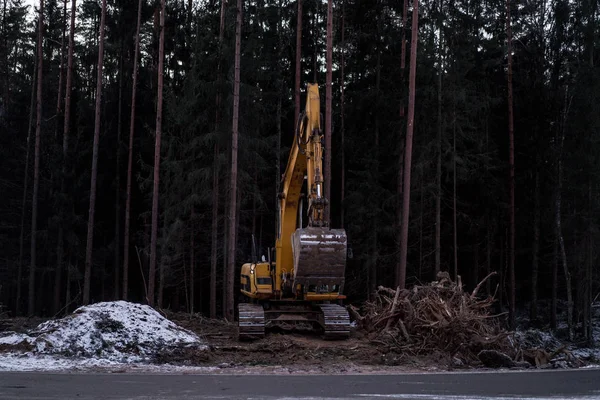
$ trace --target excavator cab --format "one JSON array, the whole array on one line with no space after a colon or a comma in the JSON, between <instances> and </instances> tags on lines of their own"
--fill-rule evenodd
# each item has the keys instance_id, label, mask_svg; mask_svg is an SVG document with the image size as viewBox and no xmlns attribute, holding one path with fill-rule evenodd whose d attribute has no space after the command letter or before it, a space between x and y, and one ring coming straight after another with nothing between
<instances>
[{"instance_id":1,"label":"excavator cab","mask_svg":"<svg viewBox=\"0 0 600 400\"><path fill-rule=\"evenodd\" d=\"M242 266L240 277L240 292L246 296L261 299L269 298L273 292L272 281L269 264L265 262L260 263L247 263Z\"/></svg>"}]
</instances>

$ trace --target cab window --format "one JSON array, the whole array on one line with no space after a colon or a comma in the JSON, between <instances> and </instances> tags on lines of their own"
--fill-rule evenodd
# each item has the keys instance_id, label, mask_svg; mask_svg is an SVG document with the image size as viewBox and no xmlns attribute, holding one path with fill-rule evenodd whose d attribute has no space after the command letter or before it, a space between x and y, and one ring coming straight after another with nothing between
<instances>
[{"instance_id":1,"label":"cab window","mask_svg":"<svg viewBox=\"0 0 600 400\"><path fill-rule=\"evenodd\" d=\"M257 284L262 285L270 285L271 283L271 278L269 277L257 277Z\"/></svg>"}]
</instances>

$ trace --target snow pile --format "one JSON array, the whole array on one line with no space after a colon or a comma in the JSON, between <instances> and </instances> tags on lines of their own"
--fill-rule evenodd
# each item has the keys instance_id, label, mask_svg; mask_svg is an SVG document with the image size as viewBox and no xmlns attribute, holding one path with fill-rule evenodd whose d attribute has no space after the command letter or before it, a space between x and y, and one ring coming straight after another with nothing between
<instances>
[{"instance_id":1,"label":"snow pile","mask_svg":"<svg viewBox=\"0 0 600 400\"><path fill-rule=\"evenodd\" d=\"M41 324L26 335L9 332L0 337L0 347L27 350L34 354L50 354L68 356L95 358L119 362L133 362L147 360L158 354L184 347L193 347L200 350L207 348L198 336L166 319L149 306L121 301L99 303L78 308L74 313L62 319L48 321Z\"/></svg>"}]
</instances>

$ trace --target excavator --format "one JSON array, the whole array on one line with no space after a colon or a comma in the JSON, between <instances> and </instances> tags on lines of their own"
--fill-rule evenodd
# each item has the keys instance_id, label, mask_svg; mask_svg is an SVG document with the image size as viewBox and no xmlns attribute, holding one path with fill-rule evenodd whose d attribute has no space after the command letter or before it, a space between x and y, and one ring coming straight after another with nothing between
<instances>
[{"instance_id":1,"label":"excavator","mask_svg":"<svg viewBox=\"0 0 600 400\"><path fill-rule=\"evenodd\" d=\"M268 250L268 261L263 255L261 263L257 260L242 265L240 279L240 289L243 301L238 306L238 331L240 340L256 339L264 337L267 330L275 329L318 332L326 339L347 339L350 332L350 321L348 311L342 306L347 252L347 236L344 229L331 229L325 213L328 202L323 189L323 136L321 128L321 119L319 89L317 84L308 84L305 110L299 118L285 171L282 177L281 191L278 195L278 223L274 257ZM307 226L303 226L303 198L307 199ZM307 193L301 193L305 186Z\"/></svg>"}]
</instances>

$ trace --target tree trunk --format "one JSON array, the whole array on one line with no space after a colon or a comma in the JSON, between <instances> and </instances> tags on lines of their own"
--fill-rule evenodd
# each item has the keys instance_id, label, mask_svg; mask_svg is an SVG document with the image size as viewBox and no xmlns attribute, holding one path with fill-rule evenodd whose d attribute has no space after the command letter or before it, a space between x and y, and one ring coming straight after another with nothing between
<instances>
[{"instance_id":1,"label":"tree trunk","mask_svg":"<svg viewBox=\"0 0 600 400\"><path fill-rule=\"evenodd\" d=\"M398 256L396 260L395 282L397 287L400 280L400 272L402 263L401 258L402 226L402 208L403 190L405 147L405 138L402 137L402 129L401 127L398 144L398 162L397 185L396 223L396 238L397 252ZM408 8L408 0L404 0L403 4L402 23L402 35L400 67L400 80L402 87L402 91L400 103L400 117L402 120L405 116L404 94L406 49L406 31Z\"/></svg>"},{"instance_id":2,"label":"tree trunk","mask_svg":"<svg viewBox=\"0 0 600 400\"><path fill-rule=\"evenodd\" d=\"M71 7L69 34L69 41L65 95L63 130L63 162L61 174L61 187L60 192L62 196L67 197L65 179L65 175L67 170L68 154L68 144L70 129L71 93L73 69L74 28L76 5L76 0L72 0ZM59 211L61 217L59 221L59 229L57 242L57 258L54 288L54 313L56 314L60 308L60 294L62 286L62 278L64 247L64 238L65 210L66 204L61 203ZM57 106L57 116L59 112L59 106ZM64 29L63 31L63 43L64 41ZM66 0L65 2L65 13L66 11ZM60 77L62 82L62 72ZM61 104L59 99L58 104Z\"/></svg>"},{"instance_id":3,"label":"tree trunk","mask_svg":"<svg viewBox=\"0 0 600 400\"><path fill-rule=\"evenodd\" d=\"M593 323L593 314L592 310L593 302L593 266L594 262L593 258L594 250L593 217L594 213L593 192L593 186L591 176L588 182L588 201L589 207L588 214L588 252L585 279L585 294L584 303L586 306L586 311L584 317L586 321L585 326L586 327L585 334L588 344L590 347L594 346Z\"/></svg>"},{"instance_id":4,"label":"tree trunk","mask_svg":"<svg viewBox=\"0 0 600 400\"><path fill-rule=\"evenodd\" d=\"M396 265L395 282L397 282L399 278L398 272L400 269L401 260L400 250L402 238L402 210L403 190L404 169L405 147L405 137L400 137L399 144L397 183L397 196L398 198L396 206L396 222L397 226L396 233L396 240L398 255L396 259Z\"/></svg>"},{"instance_id":5,"label":"tree trunk","mask_svg":"<svg viewBox=\"0 0 600 400\"><path fill-rule=\"evenodd\" d=\"M65 305L64 308L65 314L68 314L69 310L69 306L71 302L71 267L70 262L67 262L66 275ZM77 265L75 267L77 270Z\"/></svg>"},{"instance_id":6,"label":"tree trunk","mask_svg":"<svg viewBox=\"0 0 600 400\"><path fill-rule=\"evenodd\" d=\"M397 273L397 287L404 288L406 279L407 254L408 246L408 230L410 203L411 171L412 159L412 145L414 125L416 73L416 63L418 36L418 0L414 0L413 4L411 49L409 79L409 94L407 124L404 164L403 195L402 220L400 250L400 267Z\"/></svg>"},{"instance_id":7,"label":"tree trunk","mask_svg":"<svg viewBox=\"0 0 600 400\"><path fill-rule=\"evenodd\" d=\"M378 238L379 221L378 214L379 208L378 203L374 203L373 211L371 232L372 238L372 254L369 271L368 284L368 297L370 300L376 291L378 276L379 253ZM375 185L378 185L377 180L379 176L379 156L380 134L380 129L379 112L375 114L374 132L375 134L374 143L372 175ZM378 47L377 52L376 81L376 104L379 105L380 97L381 69L381 51ZM378 14L378 38L380 33L381 17Z\"/></svg>"},{"instance_id":8,"label":"tree trunk","mask_svg":"<svg viewBox=\"0 0 600 400\"><path fill-rule=\"evenodd\" d=\"M593 282L594 246L593 216L594 214L593 189L592 177L590 176L588 182L588 201L589 207L588 214L588 253L585 277L586 275L584 294L585 292L584 304L586 305L584 317L585 321L585 335L589 347L595 346L593 331ZM589 68L594 71L594 51L595 29L597 25L595 17L597 6L597 0L590 0L589 15L587 27L587 46L589 53Z\"/></svg>"},{"instance_id":9,"label":"tree trunk","mask_svg":"<svg viewBox=\"0 0 600 400\"><path fill-rule=\"evenodd\" d=\"M54 292L53 307L52 309L55 316L60 310L61 293L62 285L62 271L63 267L62 262L64 255L64 229L62 225L64 223L64 219L60 217L59 223L59 227L57 239L57 255L55 271L54 280ZM60 209L58 213L63 213Z\"/></svg>"},{"instance_id":10,"label":"tree trunk","mask_svg":"<svg viewBox=\"0 0 600 400\"><path fill-rule=\"evenodd\" d=\"M315 7L317 11L313 15L312 21L313 25L313 49L314 47L313 56L313 82L317 82L318 68L318 48L319 50L318 41L318 36L319 38L321 33L320 31L318 22L320 11L320 2L317 2Z\"/></svg>"},{"instance_id":11,"label":"tree trunk","mask_svg":"<svg viewBox=\"0 0 600 400\"><path fill-rule=\"evenodd\" d=\"M566 254L563 235L562 236L561 213L561 202L562 194L561 196L562 185L560 182L562 179L562 162L559 158L559 185L556 201L556 225L561 262L565 276L565 280L567 292L567 321L569 332L569 339L573 341L573 300L571 286L571 278L567 263L567 259Z\"/></svg>"},{"instance_id":12,"label":"tree trunk","mask_svg":"<svg viewBox=\"0 0 600 400\"><path fill-rule=\"evenodd\" d=\"M121 222L120 209L121 204L120 201L121 195L120 188L121 151L122 117L122 103L123 81L123 42L121 39L119 67L119 80L118 103L117 128L116 164L116 174L115 183L116 187L115 196L115 237L114 241L115 245L114 258L114 267L113 300L119 300L120 264L120 247L121 243L120 238L120 220Z\"/></svg>"},{"instance_id":13,"label":"tree trunk","mask_svg":"<svg viewBox=\"0 0 600 400\"><path fill-rule=\"evenodd\" d=\"M43 20L44 0L40 0L38 23L37 76L37 92L36 115L36 135L35 144L34 167L33 193L32 206L31 237L30 269L29 273L28 312L28 316L33 316L35 312L35 278L37 238L37 223L39 180L40 150L42 113L42 94L43 72Z\"/></svg>"},{"instance_id":14,"label":"tree trunk","mask_svg":"<svg viewBox=\"0 0 600 400\"><path fill-rule=\"evenodd\" d=\"M557 311L558 289L558 265L559 261L558 250L558 234L555 226L555 239L553 248L552 283L551 305L550 316L550 328L555 331L557 327Z\"/></svg>"},{"instance_id":15,"label":"tree trunk","mask_svg":"<svg viewBox=\"0 0 600 400\"><path fill-rule=\"evenodd\" d=\"M194 274L195 264L195 217L194 206L192 205L190 220L191 221L190 228L190 303L189 312L194 315L194 308L195 286L195 278Z\"/></svg>"},{"instance_id":16,"label":"tree trunk","mask_svg":"<svg viewBox=\"0 0 600 400\"><path fill-rule=\"evenodd\" d=\"M25 223L26 203L28 183L29 163L31 136L33 124L33 119L35 103L35 94L37 71L37 59L34 64L31 86L30 109L26 147L26 152L25 167L23 187L22 205L21 212L21 223L19 245L19 259L17 275L17 289L15 313L16 316L21 316L22 284L23 260Z\"/></svg>"},{"instance_id":17,"label":"tree trunk","mask_svg":"<svg viewBox=\"0 0 600 400\"><path fill-rule=\"evenodd\" d=\"M538 275L539 263L538 259L540 236L540 193L539 172L536 166L535 179L534 212L534 239L532 247L532 278L531 295L530 318L530 322L536 322L538 314L537 312L538 292Z\"/></svg>"},{"instance_id":18,"label":"tree trunk","mask_svg":"<svg viewBox=\"0 0 600 400\"><path fill-rule=\"evenodd\" d=\"M2 96L6 105L8 103L9 95L9 67L8 63L9 55L8 45L7 22L7 6L8 0L3 0L2 23L2 31L3 41L1 49L4 60L3 79L3 85Z\"/></svg>"},{"instance_id":19,"label":"tree trunk","mask_svg":"<svg viewBox=\"0 0 600 400\"><path fill-rule=\"evenodd\" d=\"M228 247L227 280L226 278L227 301L225 311L226 318L230 321L234 321L234 277L236 256L236 237L237 183L238 134L239 114L240 80L241 44L242 14L242 0L237 0L236 36L235 47L234 91L233 100L233 113L232 130L231 153L231 165L230 188Z\"/></svg>"},{"instance_id":20,"label":"tree trunk","mask_svg":"<svg viewBox=\"0 0 600 400\"><path fill-rule=\"evenodd\" d=\"M408 7L408 0L404 0L403 5L402 22L401 57L401 73L400 78L402 86L405 81L405 76L406 54L406 38ZM404 118L406 113L404 102L404 92L401 96L400 118Z\"/></svg>"},{"instance_id":21,"label":"tree trunk","mask_svg":"<svg viewBox=\"0 0 600 400\"><path fill-rule=\"evenodd\" d=\"M453 276L456 282L458 279L458 249L457 226L457 192L456 161L456 101L454 101L453 106L453 151L452 155L453 163L453 268L454 272Z\"/></svg>"},{"instance_id":22,"label":"tree trunk","mask_svg":"<svg viewBox=\"0 0 600 400\"><path fill-rule=\"evenodd\" d=\"M256 189L252 195L252 215L251 230L252 246L251 251L253 255L253 259L252 262L255 262L258 255L256 252L255 242L257 225L256 223L257 211L257 199L258 195ZM253 183L255 187L259 188L258 181L258 168L255 162L252 169L254 170L253 177ZM261 133L257 128L257 136Z\"/></svg>"},{"instance_id":23,"label":"tree trunk","mask_svg":"<svg viewBox=\"0 0 600 400\"><path fill-rule=\"evenodd\" d=\"M221 289L222 297L222 314L224 318L228 318L226 314L227 300L228 293L227 288L227 276L228 260L229 258L227 253L228 249L228 224L224 224L223 235L223 241L222 239L223 247L223 263L222 267L223 271L222 284L222 291ZM225 210L228 210L228 202L227 200L223 206L223 212L225 215Z\"/></svg>"},{"instance_id":24,"label":"tree trunk","mask_svg":"<svg viewBox=\"0 0 600 400\"><path fill-rule=\"evenodd\" d=\"M210 318L216 318L217 292L217 267L218 225L219 195L219 141L217 137L214 144L213 167L212 209L211 234L211 264L210 287ZM221 0L220 30L219 31L219 56L217 74L218 87L217 91L216 100L215 132L219 133L220 119L221 97L221 86L222 76L221 71L222 45L224 34L225 12L225 0Z\"/></svg>"},{"instance_id":25,"label":"tree trunk","mask_svg":"<svg viewBox=\"0 0 600 400\"><path fill-rule=\"evenodd\" d=\"M493 241L493 236L496 229L492 225L491 210L491 206L488 201L485 218L486 218L486 277L491 273ZM485 123L485 152L489 154L489 123ZM492 290L491 279L486 279L486 292L488 296L492 296ZM485 172L486 170L486 177L489 172L489 167L486 163Z\"/></svg>"},{"instance_id":26,"label":"tree trunk","mask_svg":"<svg viewBox=\"0 0 600 400\"><path fill-rule=\"evenodd\" d=\"M214 148L213 173L212 208L211 239L211 264L210 287L210 318L216 318L217 288L217 270L218 222L219 196L219 149L218 144L215 143Z\"/></svg>"},{"instance_id":27,"label":"tree trunk","mask_svg":"<svg viewBox=\"0 0 600 400\"><path fill-rule=\"evenodd\" d=\"M423 238L424 204L424 173L423 168L420 168L420 179L419 202L420 202L419 207L420 216L419 217L419 262L418 279L421 280L423 279L422 273L423 261Z\"/></svg>"},{"instance_id":28,"label":"tree trunk","mask_svg":"<svg viewBox=\"0 0 600 400\"><path fill-rule=\"evenodd\" d=\"M160 158L161 146L162 124L163 90L164 52L165 0L161 0L160 23L159 55L158 64L158 81L157 88L158 92L157 99L156 124L155 144L154 165L154 176L152 210L151 245L148 290L148 302L150 306L154 306L156 273L157 249L158 223L158 213L160 174Z\"/></svg>"},{"instance_id":29,"label":"tree trunk","mask_svg":"<svg viewBox=\"0 0 600 400\"><path fill-rule=\"evenodd\" d=\"M340 191L340 227L345 228L345 146L345 93L344 93L345 77L345 0L342 0L341 32L340 68L340 117L341 155L341 169L340 182L341 186Z\"/></svg>"},{"instance_id":30,"label":"tree trunk","mask_svg":"<svg viewBox=\"0 0 600 400\"><path fill-rule=\"evenodd\" d=\"M442 177L441 173L442 157L442 86L443 58L442 53L443 49L442 44L442 0L438 0L439 14L438 41L438 72L437 115L438 119L437 124L437 136L436 140L437 150L436 175L436 191L435 206L436 210L435 221L435 255L434 278L435 280L440 269L441 257L441 216L442 190L441 183Z\"/></svg>"},{"instance_id":31,"label":"tree trunk","mask_svg":"<svg viewBox=\"0 0 600 400\"><path fill-rule=\"evenodd\" d=\"M324 165L325 191L325 197L332 201L331 190L331 166L332 144L332 68L333 36L332 32L333 28L333 15L332 6L333 0L328 0L327 7L326 58L326 104L325 127L325 160ZM330 212L330 207L325 207L325 220L329 227L331 227Z\"/></svg>"},{"instance_id":32,"label":"tree trunk","mask_svg":"<svg viewBox=\"0 0 600 400\"><path fill-rule=\"evenodd\" d=\"M502 235L501 233L500 238L500 246L499 269L499 274L498 303L501 311L503 307L504 291L505 269L506 264L505 255L506 257L505 251L505 247L506 234Z\"/></svg>"},{"instance_id":33,"label":"tree trunk","mask_svg":"<svg viewBox=\"0 0 600 400\"><path fill-rule=\"evenodd\" d=\"M508 65L507 69L508 95L508 123L509 145L509 167L510 171L509 184L509 194L510 198L509 213L509 227L510 231L509 246L509 273L510 285L509 308L509 325L512 330L515 326L515 310L516 292L515 269L515 170L514 147L513 105L512 65L512 38L510 0L506 0L506 8L507 16L506 20L507 28Z\"/></svg>"},{"instance_id":34,"label":"tree trunk","mask_svg":"<svg viewBox=\"0 0 600 400\"><path fill-rule=\"evenodd\" d=\"M141 12L142 8L143 0L138 0L138 9L136 31L134 55L132 90L131 106L130 129L128 155L127 185L126 192L126 205L125 210L124 233L123 264L122 293L123 300L127 300L128 296L128 283L129 261L130 237L130 222L131 200L132 171L133 147L133 140L135 128L136 95L138 71L138 64L140 41Z\"/></svg>"},{"instance_id":35,"label":"tree trunk","mask_svg":"<svg viewBox=\"0 0 600 400\"><path fill-rule=\"evenodd\" d=\"M183 266L183 278L184 292L185 298L186 312L190 312L189 292L188 287L188 278L186 264L186 259L184 255L183 258L182 262ZM177 302L178 304L178 301L180 289L178 284L176 287L176 294Z\"/></svg>"},{"instance_id":36,"label":"tree trunk","mask_svg":"<svg viewBox=\"0 0 600 400\"><path fill-rule=\"evenodd\" d=\"M573 317L573 300L571 280L571 276L568 268L567 259L562 229L562 218L561 214L562 200L563 163L563 155L568 108L568 87L565 88L565 102L563 114L559 141L558 164L558 177L555 210L556 231L560 253L559 255L565 277L566 290L567 294L567 320L569 339L573 340L574 336Z\"/></svg>"},{"instance_id":37,"label":"tree trunk","mask_svg":"<svg viewBox=\"0 0 600 400\"><path fill-rule=\"evenodd\" d=\"M103 69L104 39L104 34L106 7L106 0L102 0L102 6L99 39L99 45L97 71L97 83L95 109L95 123L93 149L92 168L88 224L84 281L83 302L84 306L90 303L90 291L92 260L94 226L97 174L98 154L101 114L101 101L102 91Z\"/></svg>"},{"instance_id":38,"label":"tree trunk","mask_svg":"<svg viewBox=\"0 0 600 400\"><path fill-rule=\"evenodd\" d=\"M472 274L473 282L473 286L476 286L479 282L479 245L477 241L476 240L474 244L473 242L473 269Z\"/></svg>"},{"instance_id":39,"label":"tree trunk","mask_svg":"<svg viewBox=\"0 0 600 400\"><path fill-rule=\"evenodd\" d=\"M63 6L62 35L61 40L60 61L58 87L57 95L56 112L55 137L57 138L59 127L59 123L60 117L62 110L62 91L64 71L64 59L65 47L66 25L67 1L68 0L64 0Z\"/></svg>"},{"instance_id":40,"label":"tree trunk","mask_svg":"<svg viewBox=\"0 0 600 400\"><path fill-rule=\"evenodd\" d=\"M156 305L160 309L164 308L163 307L165 280L165 264L166 260L164 255L161 255L159 262L159 266L158 293ZM162 236L165 237L166 225L166 218L163 217L162 220L163 223L162 228ZM185 275L185 265L184 267L184 277ZM185 257L181 257L184 259L185 261ZM186 292L186 298L187 296L187 290ZM183 248L181 251L183 252Z\"/></svg>"},{"instance_id":41,"label":"tree trunk","mask_svg":"<svg viewBox=\"0 0 600 400\"><path fill-rule=\"evenodd\" d=\"M490 221L489 215L488 218L486 244L486 276L488 276L491 272L492 247L493 246L491 236L492 236L490 226L489 228ZM491 288L491 283L489 278L486 282L486 293L490 296L492 295Z\"/></svg>"},{"instance_id":42,"label":"tree trunk","mask_svg":"<svg viewBox=\"0 0 600 400\"><path fill-rule=\"evenodd\" d=\"M297 0L297 19L296 42L296 49L295 72L295 111L294 115L295 121L297 124L298 122L300 111L300 97L301 63L301 54L302 32L302 0Z\"/></svg>"},{"instance_id":43,"label":"tree trunk","mask_svg":"<svg viewBox=\"0 0 600 400\"><path fill-rule=\"evenodd\" d=\"M278 63L277 73L278 77L279 90L276 114L277 133L276 154L275 183L275 194L274 198L277 199L280 192L281 178L281 151L282 129L282 96L285 92L284 85L284 81L282 74L281 64ZM282 7L281 0L278 3L278 15L277 32L279 40L278 41L278 59L283 58L283 38L281 25L282 17L281 13ZM298 63L296 65L296 72L295 103L298 108L299 106L299 66ZM294 121L297 125L299 114L299 108L295 110ZM276 208L277 214L278 216L280 211L279 208L280 206L279 201L276 201ZM275 237L277 237L278 231L278 227L275 223ZM261 217L261 235L262 233L262 215ZM298 0L299 8L301 8L300 1L302 0ZM298 62L299 53L297 53L297 61Z\"/></svg>"}]
</instances>

